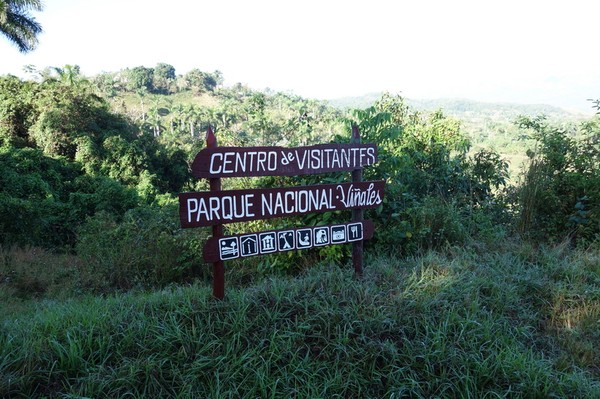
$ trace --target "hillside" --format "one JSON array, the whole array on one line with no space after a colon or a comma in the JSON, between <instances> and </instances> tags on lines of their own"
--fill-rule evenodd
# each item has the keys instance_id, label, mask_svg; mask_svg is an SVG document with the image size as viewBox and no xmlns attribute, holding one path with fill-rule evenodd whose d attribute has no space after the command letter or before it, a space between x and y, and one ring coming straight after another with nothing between
<instances>
[{"instance_id":1,"label":"hillside","mask_svg":"<svg viewBox=\"0 0 600 399\"><path fill-rule=\"evenodd\" d=\"M405 98L408 105L417 110L427 112L442 110L449 115L463 119L464 117L468 119L475 116L484 117L493 117L497 119L509 119L514 118L520 115L535 116L542 114L547 115L550 119L563 120L580 120L590 116L585 114L566 110L556 106L541 104L525 104L494 102L485 102L466 99L440 98L442 99L421 99ZM353 97L347 97L328 100L329 104L339 109L365 108L370 106L381 97L382 93L370 93L363 96Z\"/></svg>"},{"instance_id":2,"label":"hillside","mask_svg":"<svg viewBox=\"0 0 600 399\"><path fill-rule=\"evenodd\" d=\"M444 114L460 121L463 131L470 139L473 151L484 149L492 149L498 152L509 162L511 179L515 181L525 165L527 160L526 151L535 147L535 142L525 137L523 129L519 128L516 122L522 116L533 118L543 116L547 122L571 131L575 134L578 125L588 119L590 115L569 111L555 106L540 104L526 104L483 102L464 99L415 99L405 98L405 103L413 110L427 114L441 110ZM366 108L372 105L381 97L381 93L371 93L360 97L349 97L330 100L329 104L339 109Z\"/></svg>"},{"instance_id":3,"label":"hillside","mask_svg":"<svg viewBox=\"0 0 600 399\"><path fill-rule=\"evenodd\" d=\"M0 397L206 397L210 398L307 397L391 398L396 397L599 397L599 321L600 117L565 130L570 121L549 122L535 117L520 118L518 126L508 120L518 113L509 107L454 103L455 112L417 112L400 96L384 95L374 108L341 111L323 102L281 93L255 91L243 86L221 87L219 73L192 72L181 77L166 63L87 78L72 66L30 82L9 76L0 79ZM211 125L222 146L310 146L318 143L346 143L357 125L364 143L376 143L378 162L364 168L364 182L385 181L383 202L363 215L375 225L375 237L365 242L365 276L353 277L349 262L353 247L349 243L226 260L226 296L224 301L211 300L212 265L203 261L203 250L211 233L211 227L182 228L178 206L179 193L208 191L208 180L192 177L189 164L205 145L205 131ZM225 224L224 235L343 224L350 219L350 209ZM223 190L269 189L348 182L348 172L317 175L223 178ZM537 146L522 180L511 186L505 154L523 153L531 143ZM458 116L469 114L478 128Z\"/></svg>"},{"instance_id":4,"label":"hillside","mask_svg":"<svg viewBox=\"0 0 600 399\"><path fill-rule=\"evenodd\" d=\"M410 258L368 256L365 279L353 279L350 267L319 263L298 277L273 277L245 287L230 288L225 301L211 301L208 287L200 285L171 287L153 292L137 292L104 297L87 297L66 302L47 301L34 308L0 319L0 397L40 397L289 398L308 398L553 397L592 398L600 396L600 338L597 331L600 252L569 251L564 245L538 251L523 242L477 253L467 249L454 248L446 254L433 252Z\"/></svg>"}]
</instances>

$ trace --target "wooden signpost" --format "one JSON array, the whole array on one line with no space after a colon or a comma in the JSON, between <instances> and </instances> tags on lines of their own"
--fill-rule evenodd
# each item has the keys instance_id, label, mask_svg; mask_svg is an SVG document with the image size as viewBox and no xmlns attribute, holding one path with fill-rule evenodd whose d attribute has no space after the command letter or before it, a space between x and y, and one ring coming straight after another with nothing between
<instances>
[{"instance_id":1,"label":"wooden signpost","mask_svg":"<svg viewBox=\"0 0 600 399\"><path fill-rule=\"evenodd\" d=\"M218 147L215 135L209 127L206 138L207 147L198 153L192 165L192 174L199 178L208 178L210 182L210 192L180 193L179 198L181 228L212 226L213 237L208 240L204 249L204 261L213 263L213 296L219 299L224 299L224 260L346 243L353 243L353 262L356 276L362 275L362 243L373 236L373 222L363 220L363 210L382 205L385 181L362 181L362 168L377 163L377 147L373 144L361 144L358 129L354 125L351 144L328 144L293 148L271 147ZM266 231L228 236L223 236L223 224L346 209L353 209L351 222L331 225ZM345 183L263 189L233 190L221 190L221 177L296 175L335 172L352 170L352 182Z\"/></svg>"}]
</instances>

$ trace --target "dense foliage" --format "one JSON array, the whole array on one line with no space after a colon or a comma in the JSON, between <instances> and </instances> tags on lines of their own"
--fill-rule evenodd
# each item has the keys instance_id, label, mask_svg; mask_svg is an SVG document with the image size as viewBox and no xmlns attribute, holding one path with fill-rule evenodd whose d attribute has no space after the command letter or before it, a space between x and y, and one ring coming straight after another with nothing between
<instances>
[{"instance_id":1,"label":"dense foliage","mask_svg":"<svg viewBox=\"0 0 600 399\"><path fill-rule=\"evenodd\" d=\"M493 243L514 232L538 241L558 241L569 237L574 244L595 242L599 231L599 126L597 117L575 128L555 127L543 119L524 117L515 125L522 143L532 143L530 163L519 185L509 186L508 162L489 148L472 149L470 136L460 121L437 111L424 113L413 110L400 96L383 95L369 108L341 112L322 102L282 93L254 91L240 84L225 88L221 72L206 73L196 69L179 76L170 64L161 63L152 68L138 67L88 78L81 75L78 66L67 65L61 68L30 69L37 80L24 80L11 76L0 77L0 243L4 248L34 246L75 254L98 270L105 270L103 279L111 287L158 286L207 274L207 269L196 260L209 231L201 229L184 233L178 226L175 196L181 191L206 190L206 182L190 178L189 165L204 143L204 132L209 125L216 130L219 144L240 146L271 145L293 146L348 141L352 124L358 125L363 141L378 143L379 164L365 169L365 179L386 179L386 197L383 206L366 214L377 223L377 235L369 245L380 251L409 252L468 242ZM293 269L322 258L340 261L350 254L346 245L305 252L270 256L248 261L260 270ZM349 176L340 173L289 178L224 179L224 188L268 187L346 181ZM320 224L349 220L347 211L260 222L246 226L228 225L228 232Z\"/></svg>"},{"instance_id":2,"label":"dense foliage","mask_svg":"<svg viewBox=\"0 0 600 399\"><path fill-rule=\"evenodd\" d=\"M520 117L510 129L499 132L512 151L519 148L527 162L515 185L515 167L483 141L487 136L439 110L416 112L400 96L382 95L369 108L341 111L321 102L283 93L254 91L240 84L223 88L221 74L193 70L182 76L166 63L152 68L138 67L86 79L75 65L32 71L36 80L0 77L0 303L0 396L42 397L422 397L598 397L599 348L600 150L600 116L576 125L555 124L544 117ZM208 189L208 182L191 178L188 165L203 146L206 127L215 128L220 146L293 146L349 141L352 125L358 126L363 142L378 144L379 163L364 170L364 179L386 179L385 203L364 215L376 224L375 238L367 242L365 276L359 280L343 269L351 246L339 245L226 262L227 300L209 301L210 267L202 262L202 249L211 229L180 229L176 193ZM225 226L226 234L349 221L349 210ZM223 179L224 189L291 186L348 181L348 172L306 176ZM261 275L304 271L297 279Z\"/></svg>"},{"instance_id":3,"label":"dense foliage","mask_svg":"<svg viewBox=\"0 0 600 399\"><path fill-rule=\"evenodd\" d=\"M600 123L597 118L583 124L580 130L574 132L548 125L543 118L522 118L518 124L529 131L537 144L528 153L530 160L524 175L522 184L516 188L519 230L523 233L538 239L569 237L576 241L590 242L598 239L600 234Z\"/></svg>"}]
</instances>

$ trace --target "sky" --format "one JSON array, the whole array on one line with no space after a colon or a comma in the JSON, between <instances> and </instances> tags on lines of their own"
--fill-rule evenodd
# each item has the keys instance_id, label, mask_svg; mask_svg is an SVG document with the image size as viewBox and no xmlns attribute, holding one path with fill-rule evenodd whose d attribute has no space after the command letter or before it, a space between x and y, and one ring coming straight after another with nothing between
<instances>
[{"instance_id":1,"label":"sky","mask_svg":"<svg viewBox=\"0 0 600 399\"><path fill-rule=\"evenodd\" d=\"M588 113L594 112L588 99L600 98L600 37L597 26L600 15L600 0L363 0L309 0L295 1L273 0L169 0L45 0L45 10L33 14L44 30L36 50L24 55L0 36L0 75L11 74L24 77L23 66L34 65L40 69L49 66L79 65L86 76L140 66L152 67L163 62L174 66L178 75L195 68L208 72L222 71L227 86L240 82L255 90L268 89L287 92L309 98L330 99L385 91L416 99L461 98L481 101L547 104Z\"/></svg>"}]
</instances>

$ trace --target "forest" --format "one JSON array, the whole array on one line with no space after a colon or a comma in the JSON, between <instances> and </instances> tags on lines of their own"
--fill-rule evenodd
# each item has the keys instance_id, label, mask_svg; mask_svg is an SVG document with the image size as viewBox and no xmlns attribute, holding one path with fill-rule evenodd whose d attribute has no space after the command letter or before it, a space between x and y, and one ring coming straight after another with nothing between
<instances>
[{"instance_id":1,"label":"forest","mask_svg":"<svg viewBox=\"0 0 600 399\"><path fill-rule=\"evenodd\" d=\"M449 115L442 108L418 109L401 96L384 93L362 108L340 107L288 93L252 89L240 83L227 87L221 72L195 69L181 75L167 62L87 76L75 65L28 70L30 79L0 75L0 377L0 396L87 397L106 395L114 397L309 397L595 397L600 389L600 116L559 121L556 114L512 114L510 120L491 120L476 109L468 109L486 124ZM350 142L352 126L357 125L363 143L377 143L378 163L363 170L365 180L386 180L385 197L382 205L364 213L376 225L373 239L365 242L365 279L352 279L349 244L228 261L225 267L229 298L221 303L210 300L211 266L202 261L202 248L212 232L209 228L181 229L178 216L178 193L208 190L208 180L194 178L189 170L196 154L205 147L206 129L213 128L220 146L296 146ZM350 174L340 172L321 175L223 178L223 189L267 188L345 182ZM348 222L350 210L225 225L226 234Z\"/></svg>"}]
</instances>

